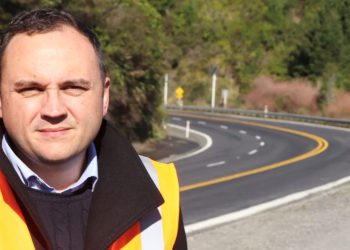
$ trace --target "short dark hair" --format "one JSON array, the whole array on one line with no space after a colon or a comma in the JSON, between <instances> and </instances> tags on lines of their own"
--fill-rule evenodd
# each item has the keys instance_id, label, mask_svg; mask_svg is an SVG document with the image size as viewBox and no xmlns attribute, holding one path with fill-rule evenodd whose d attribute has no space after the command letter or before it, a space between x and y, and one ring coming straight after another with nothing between
<instances>
[{"instance_id":1,"label":"short dark hair","mask_svg":"<svg viewBox=\"0 0 350 250\"><path fill-rule=\"evenodd\" d=\"M102 51L100 46L100 42L95 34L81 22L70 14L66 12L61 10L51 9L35 9L37 10L24 11L18 14L14 17L6 28L1 32L0 41L0 79L1 81L2 69L2 63L4 52L6 48L10 41L16 34L25 33L29 35L39 33L46 33L54 30L64 25L71 26L83 35L88 38L94 49L98 57L102 81L104 81L106 74L106 68Z\"/></svg>"}]
</instances>

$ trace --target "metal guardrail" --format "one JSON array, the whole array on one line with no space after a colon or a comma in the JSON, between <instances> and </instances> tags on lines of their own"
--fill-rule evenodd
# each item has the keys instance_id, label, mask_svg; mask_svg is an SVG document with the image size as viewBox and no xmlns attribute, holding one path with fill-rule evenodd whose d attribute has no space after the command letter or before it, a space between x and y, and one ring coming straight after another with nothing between
<instances>
[{"instance_id":1,"label":"metal guardrail","mask_svg":"<svg viewBox=\"0 0 350 250\"><path fill-rule=\"evenodd\" d=\"M240 116L244 116L262 118L276 119L283 120L290 120L302 122L314 123L334 126L343 127L350 127L350 119L338 119L316 116L311 116L294 114L286 113L272 112L268 112L252 110L237 109L221 108L214 108L203 106L183 106L181 107L177 105L167 105L165 109L172 110L194 111L197 112L208 112L226 114L231 114Z\"/></svg>"}]
</instances>

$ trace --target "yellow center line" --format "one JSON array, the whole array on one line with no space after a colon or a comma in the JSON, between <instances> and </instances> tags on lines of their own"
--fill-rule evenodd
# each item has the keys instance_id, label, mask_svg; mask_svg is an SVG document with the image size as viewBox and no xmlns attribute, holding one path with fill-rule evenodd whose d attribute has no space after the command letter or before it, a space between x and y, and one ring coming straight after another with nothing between
<instances>
[{"instance_id":1,"label":"yellow center line","mask_svg":"<svg viewBox=\"0 0 350 250\"><path fill-rule=\"evenodd\" d=\"M198 188L234 180L240 178L256 174L268 171L285 166L300 161L310 158L319 154L323 152L327 149L329 145L328 141L321 137L316 135L292 129L277 126L258 123L256 122L240 121L224 118L220 118L206 117L195 115L191 115L188 117L199 118L204 118L209 120L222 121L230 123L242 124L250 126L260 127L269 129L288 133L300 136L313 140L317 143L316 147L311 150L307 152L292 158L278 162L263 166L250 170L245 171L222 177L216 178L210 180L188 185L180 187L180 191L182 192ZM185 116L187 115L181 114L175 114L181 116Z\"/></svg>"}]
</instances>

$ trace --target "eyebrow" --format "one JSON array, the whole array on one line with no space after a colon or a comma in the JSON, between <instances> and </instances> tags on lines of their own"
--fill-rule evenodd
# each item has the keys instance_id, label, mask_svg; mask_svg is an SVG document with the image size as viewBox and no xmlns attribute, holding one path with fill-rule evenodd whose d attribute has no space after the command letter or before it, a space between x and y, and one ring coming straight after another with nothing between
<instances>
[{"instance_id":1,"label":"eyebrow","mask_svg":"<svg viewBox=\"0 0 350 250\"><path fill-rule=\"evenodd\" d=\"M91 88L91 82L85 79L79 78L81 79L77 79L67 80L59 84L59 85L64 87L65 86L70 85L72 84L76 86L80 86L86 88Z\"/></svg>"},{"instance_id":2,"label":"eyebrow","mask_svg":"<svg viewBox=\"0 0 350 250\"><path fill-rule=\"evenodd\" d=\"M14 88L17 89L18 89L29 86L41 86L43 85L35 81L20 80L20 81L15 82L14 84Z\"/></svg>"},{"instance_id":3,"label":"eyebrow","mask_svg":"<svg viewBox=\"0 0 350 250\"><path fill-rule=\"evenodd\" d=\"M64 81L61 83L59 83L59 86L65 86L73 84L79 86L89 88L91 87L91 82L85 79L80 78L78 79L73 79ZM48 84L43 84L35 81L29 80L20 80L14 83L14 87L15 89L19 89L24 87L33 86L45 86Z\"/></svg>"}]
</instances>

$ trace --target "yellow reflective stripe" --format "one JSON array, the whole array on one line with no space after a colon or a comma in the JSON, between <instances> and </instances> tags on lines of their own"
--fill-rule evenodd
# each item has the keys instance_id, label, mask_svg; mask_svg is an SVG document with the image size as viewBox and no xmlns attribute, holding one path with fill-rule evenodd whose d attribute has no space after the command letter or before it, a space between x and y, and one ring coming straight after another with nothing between
<instances>
[{"instance_id":1,"label":"yellow reflective stripe","mask_svg":"<svg viewBox=\"0 0 350 250\"><path fill-rule=\"evenodd\" d=\"M142 236L147 237L151 237L146 232L154 234L157 233L163 237L164 245L164 250L172 250L178 233L179 211L179 186L175 166L172 164L164 164L153 161L147 158L141 157L142 162L147 166L146 168L148 172L152 177L152 179L157 185L165 201L160 207L161 217L161 223L163 230L158 230L160 228L156 228L154 223L146 228L142 228L141 223L149 223L148 219L152 220L152 218L148 217L141 219L141 222L137 223L127 231L109 247L109 250L115 250L120 249L127 250L156 249L156 244L149 245L152 240L157 240L157 236L152 239L142 239ZM145 216L152 216L155 214L151 213ZM155 171L151 172L154 166ZM148 164L148 159L151 164ZM157 219L153 221L156 223ZM152 235L153 237L158 235Z\"/></svg>"},{"instance_id":2,"label":"yellow reflective stripe","mask_svg":"<svg viewBox=\"0 0 350 250\"><path fill-rule=\"evenodd\" d=\"M0 189L0 249L19 249L34 250L35 248L32 241L31 236L27 227L27 226L23 220L4 200L3 194Z\"/></svg>"},{"instance_id":3,"label":"yellow reflective stripe","mask_svg":"<svg viewBox=\"0 0 350 250\"><path fill-rule=\"evenodd\" d=\"M172 250L176 239L178 230L179 214L179 187L177 175L175 167L173 164L166 164L153 161L152 162L156 169L158 174L159 180L160 191L165 201L161 206L162 222L163 226L164 242L165 250Z\"/></svg>"}]
</instances>

